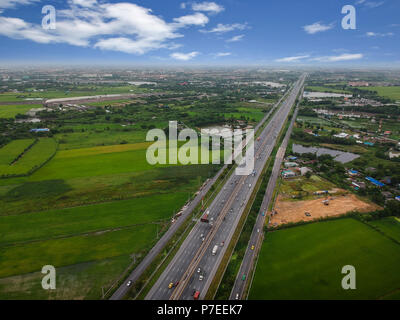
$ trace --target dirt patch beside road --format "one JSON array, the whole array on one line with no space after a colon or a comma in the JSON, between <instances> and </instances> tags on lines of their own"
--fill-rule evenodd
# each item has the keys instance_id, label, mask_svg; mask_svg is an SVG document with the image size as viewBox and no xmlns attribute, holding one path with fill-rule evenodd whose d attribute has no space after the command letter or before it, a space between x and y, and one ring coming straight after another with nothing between
<instances>
[{"instance_id":1,"label":"dirt patch beside road","mask_svg":"<svg viewBox=\"0 0 400 320\"><path fill-rule=\"evenodd\" d=\"M342 196L332 197L328 197L329 201L329 205L323 204L324 196L317 199L304 201L284 201L281 195L278 196L275 208L277 214L271 217L270 222L271 226L275 226L292 222L307 221L311 221L315 219L344 214L351 211L356 210L360 212L368 212L383 209L377 205L365 202L356 197L354 194L346 194ZM310 214L310 216L306 216L306 212Z\"/></svg>"}]
</instances>

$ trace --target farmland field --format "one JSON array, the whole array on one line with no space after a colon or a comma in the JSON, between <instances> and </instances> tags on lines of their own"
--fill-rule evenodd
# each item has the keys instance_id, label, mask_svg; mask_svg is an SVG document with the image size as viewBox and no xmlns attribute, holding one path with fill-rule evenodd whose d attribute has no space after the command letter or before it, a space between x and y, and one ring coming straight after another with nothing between
<instances>
[{"instance_id":1,"label":"farmland field","mask_svg":"<svg viewBox=\"0 0 400 320\"><path fill-rule=\"evenodd\" d=\"M9 166L11 163L13 161L30 146L34 143L34 139L23 139L19 140L15 140L0 148L0 170L4 170L4 166Z\"/></svg>"},{"instance_id":2,"label":"farmland field","mask_svg":"<svg viewBox=\"0 0 400 320\"><path fill-rule=\"evenodd\" d=\"M133 143L84 148L75 148L59 151L51 161L31 175L26 177L2 179L0 189L0 297L45 298L71 299L69 298L98 299L101 295L101 287L108 288L134 260L132 253L139 257L151 248L157 238L169 225L172 215L178 211L208 177L212 176L219 167L212 165L198 165L150 166L146 160L146 149L151 143L147 142ZM54 293L43 293L35 281L40 278L40 268L47 264L55 265L60 275L59 281L63 283ZM43 144L38 155L43 155L47 148ZM54 141L50 138L41 138L38 142ZM30 156L30 163L38 160L34 156ZM28 151L18 162L30 153ZM30 288L24 291L20 288ZM22 164L27 165L26 159Z\"/></svg>"},{"instance_id":3,"label":"farmland field","mask_svg":"<svg viewBox=\"0 0 400 320\"><path fill-rule=\"evenodd\" d=\"M376 91L380 96L388 98L395 100L400 100L400 86L390 86L388 87L359 87L359 89L364 90L372 91Z\"/></svg>"},{"instance_id":4,"label":"farmland field","mask_svg":"<svg viewBox=\"0 0 400 320\"><path fill-rule=\"evenodd\" d=\"M13 118L18 114L24 114L28 111L33 108L40 108L41 106L42 105L37 105L32 104L28 105L0 105L0 118Z\"/></svg>"},{"instance_id":5,"label":"farmland field","mask_svg":"<svg viewBox=\"0 0 400 320\"><path fill-rule=\"evenodd\" d=\"M41 138L14 163L11 165L0 167L0 175L7 176L20 175L24 175L28 174L42 165L54 155L56 151L57 147L56 141L51 138Z\"/></svg>"},{"instance_id":6,"label":"farmland field","mask_svg":"<svg viewBox=\"0 0 400 320\"><path fill-rule=\"evenodd\" d=\"M369 222L372 226L376 227L377 229L385 234L390 237L400 242L400 221L394 217L386 217L382 219Z\"/></svg>"},{"instance_id":7,"label":"farmland field","mask_svg":"<svg viewBox=\"0 0 400 320\"><path fill-rule=\"evenodd\" d=\"M372 299L386 298L400 289L400 245L391 240L368 226L354 219L347 218L331 221L314 223L268 233L263 244L249 298L254 299ZM341 286L342 277L341 270L344 265L353 265L356 269L356 290L343 290Z\"/></svg>"}]
</instances>

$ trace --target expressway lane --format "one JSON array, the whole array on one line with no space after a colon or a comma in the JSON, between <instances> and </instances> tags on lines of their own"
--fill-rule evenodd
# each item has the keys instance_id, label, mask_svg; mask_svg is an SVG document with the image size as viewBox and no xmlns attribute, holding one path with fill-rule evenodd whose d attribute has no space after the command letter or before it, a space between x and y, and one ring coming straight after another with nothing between
<instances>
[{"instance_id":1,"label":"expressway lane","mask_svg":"<svg viewBox=\"0 0 400 320\"><path fill-rule=\"evenodd\" d=\"M247 277L254 266L255 260L263 242L264 234L263 229L265 225L266 214L273 196L273 194L280 172L281 165L285 155L287 146L290 138L295 120L297 117L299 101L287 131L281 145L278 150L276 155L274 164L268 184L260 209L261 210L260 214L258 215L251 234L245 254L234 284L231 291L230 300L246 298L243 296L246 288L246 285L249 280ZM245 275L245 280L243 280L243 275ZM261 212L265 213L263 217ZM252 250L252 245L255 248Z\"/></svg>"},{"instance_id":2,"label":"expressway lane","mask_svg":"<svg viewBox=\"0 0 400 320\"><path fill-rule=\"evenodd\" d=\"M228 165L224 165L218 172L206 185L193 200L188 204L187 208L183 211L182 216L177 219L149 252L135 269L128 276L110 298L110 300L120 300L124 298L130 289L127 285L130 280L133 283L139 279L140 277L166 245L176 232L191 214L216 181ZM264 117L255 128L255 132L261 127L285 97L285 94ZM181 272L182 268L178 269L174 268L173 272ZM194 249L192 245L189 249Z\"/></svg>"},{"instance_id":3,"label":"expressway lane","mask_svg":"<svg viewBox=\"0 0 400 320\"><path fill-rule=\"evenodd\" d=\"M170 263L159 278L146 297L146 299L164 300L169 299L192 299L194 289L200 292L200 298L204 298L213 278L228 244L230 241L246 205L251 195L255 185L261 174L262 169L274 146L278 133L281 129L293 105L297 95L302 85L302 81L298 80L293 87L285 100L260 135L260 141L255 142L256 161L254 175L244 176L231 175L225 185L209 207L210 212L209 217L216 223L212 226L206 223L198 222L193 228ZM216 244L218 247L218 251L214 256L211 251ZM176 288L168 288L169 284L179 282ZM204 278L200 281L198 267ZM223 241L226 245L222 245Z\"/></svg>"}]
</instances>

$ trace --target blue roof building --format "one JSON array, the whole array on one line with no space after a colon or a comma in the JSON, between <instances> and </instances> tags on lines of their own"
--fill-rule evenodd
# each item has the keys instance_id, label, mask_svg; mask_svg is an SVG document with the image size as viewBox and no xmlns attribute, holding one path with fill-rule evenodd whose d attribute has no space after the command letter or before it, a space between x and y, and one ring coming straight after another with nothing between
<instances>
[{"instance_id":1,"label":"blue roof building","mask_svg":"<svg viewBox=\"0 0 400 320\"><path fill-rule=\"evenodd\" d=\"M370 182L379 187L382 187L386 185L377 180L371 177L366 177L366 180L370 181Z\"/></svg>"}]
</instances>

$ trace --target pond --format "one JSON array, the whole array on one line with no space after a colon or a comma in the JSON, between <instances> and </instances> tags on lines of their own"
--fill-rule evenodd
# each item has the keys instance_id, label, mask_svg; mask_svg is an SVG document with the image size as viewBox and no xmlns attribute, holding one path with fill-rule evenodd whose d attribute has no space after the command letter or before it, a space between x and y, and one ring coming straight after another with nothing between
<instances>
[{"instance_id":1,"label":"pond","mask_svg":"<svg viewBox=\"0 0 400 320\"><path fill-rule=\"evenodd\" d=\"M359 155L353 153L340 151L326 148L316 147L305 147L301 145L295 144L294 143L292 148L294 153L302 154L309 153L314 153L318 155L316 156L319 156L327 154L333 157L335 161L336 161L340 162L344 164L348 162L350 162L359 157Z\"/></svg>"}]
</instances>

